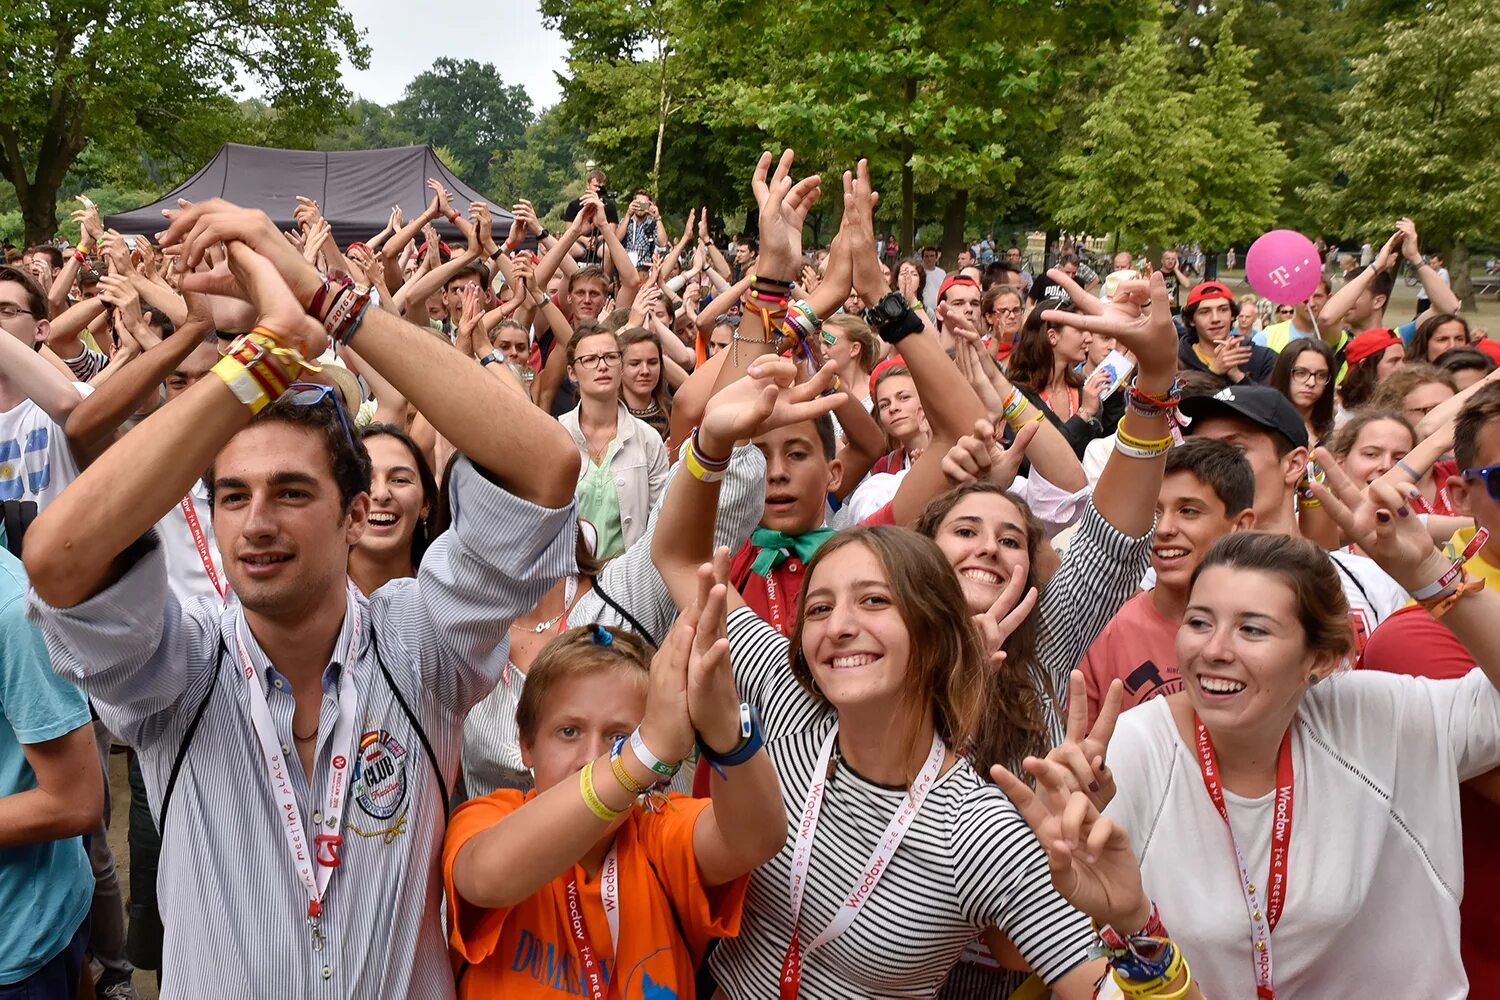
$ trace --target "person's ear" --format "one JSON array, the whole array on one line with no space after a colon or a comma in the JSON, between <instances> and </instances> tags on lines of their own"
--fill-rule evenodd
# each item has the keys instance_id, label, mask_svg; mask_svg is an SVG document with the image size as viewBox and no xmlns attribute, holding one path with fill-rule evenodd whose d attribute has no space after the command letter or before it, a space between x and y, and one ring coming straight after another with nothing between
<instances>
[{"instance_id":1,"label":"person's ear","mask_svg":"<svg viewBox=\"0 0 1500 1000\"><path fill-rule=\"evenodd\" d=\"M1384 309L1389 299L1389 295L1378 294L1372 295L1372 311L1378 312Z\"/></svg>"},{"instance_id":2,"label":"person's ear","mask_svg":"<svg viewBox=\"0 0 1500 1000\"><path fill-rule=\"evenodd\" d=\"M528 771L533 769L531 744L527 737L523 736L519 738L518 745L519 753L522 764Z\"/></svg>"},{"instance_id":3,"label":"person's ear","mask_svg":"<svg viewBox=\"0 0 1500 1000\"><path fill-rule=\"evenodd\" d=\"M1256 516L1252 508L1247 508L1232 519L1230 531L1233 532L1253 530L1255 524Z\"/></svg>"},{"instance_id":4,"label":"person's ear","mask_svg":"<svg viewBox=\"0 0 1500 1000\"><path fill-rule=\"evenodd\" d=\"M1309 668L1308 683L1312 685L1326 680L1343 669L1356 656L1353 652L1341 654L1330 651L1324 651L1313 654Z\"/></svg>"},{"instance_id":5,"label":"person's ear","mask_svg":"<svg viewBox=\"0 0 1500 1000\"><path fill-rule=\"evenodd\" d=\"M1305 473L1309 462L1309 453L1307 448L1299 447L1291 450L1282 460L1283 474L1286 485L1290 487L1295 487Z\"/></svg>"},{"instance_id":6,"label":"person's ear","mask_svg":"<svg viewBox=\"0 0 1500 1000\"><path fill-rule=\"evenodd\" d=\"M368 525L368 516L370 508L370 497L368 492L361 492L352 501L346 518L345 529L346 544L352 546L356 544L365 532Z\"/></svg>"},{"instance_id":7,"label":"person's ear","mask_svg":"<svg viewBox=\"0 0 1500 1000\"><path fill-rule=\"evenodd\" d=\"M50 321L44 318L37 321L37 332L33 344L34 347L40 348L40 346L45 344L50 333Z\"/></svg>"},{"instance_id":8,"label":"person's ear","mask_svg":"<svg viewBox=\"0 0 1500 1000\"><path fill-rule=\"evenodd\" d=\"M842 460L835 458L828 463L828 477L825 492L830 493L837 493L841 485L844 471Z\"/></svg>"},{"instance_id":9,"label":"person's ear","mask_svg":"<svg viewBox=\"0 0 1500 1000\"><path fill-rule=\"evenodd\" d=\"M1450 498L1455 509L1460 515L1472 517L1473 513L1470 498L1468 481L1459 473L1448 477L1446 484Z\"/></svg>"}]
</instances>

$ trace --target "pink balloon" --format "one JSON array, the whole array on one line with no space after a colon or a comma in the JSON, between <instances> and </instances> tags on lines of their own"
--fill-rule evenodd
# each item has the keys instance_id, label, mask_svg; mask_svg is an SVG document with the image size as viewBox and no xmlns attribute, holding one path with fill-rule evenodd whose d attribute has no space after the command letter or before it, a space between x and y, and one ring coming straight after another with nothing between
<instances>
[{"instance_id":1,"label":"pink balloon","mask_svg":"<svg viewBox=\"0 0 1500 1000\"><path fill-rule=\"evenodd\" d=\"M1278 304L1295 304L1307 301L1316 288L1321 275L1322 262L1313 242L1296 230L1278 229L1264 234L1250 247L1245 259L1247 280L1260 295Z\"/></svg>"}]
</instances>

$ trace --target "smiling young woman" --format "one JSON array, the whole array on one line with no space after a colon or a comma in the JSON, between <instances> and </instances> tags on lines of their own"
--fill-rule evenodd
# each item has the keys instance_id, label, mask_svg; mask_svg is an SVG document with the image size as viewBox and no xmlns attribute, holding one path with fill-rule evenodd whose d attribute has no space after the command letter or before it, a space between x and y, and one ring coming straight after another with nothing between
<instances>
[{"instance_id":1,"label":"smiling young woman","mask_svg":"<svg viewBox=\"0 0 1500 1000\"><path fill-rule=\"evenodd\" d=\"M432 472L416 443L404 432L391 424L372 424L360 434L370 454L372 466L371 509L365 530L350 552L349 574L366 596L393 579L416 576L423 553L436 535L433 513L438 509L438 488Z\"/></svg>"},{"instance_id":2,"label":"smiling young woman","mask_svg":"<svg viewBox=\"0 0 1500 1000\"><path fill-rule=\"evenodd\" d=\"M1436 681L1364 671L1345 673L1354 647L1339 575L1325 553L1308 541L1255 531L1228 535L1211 549L1195 577L1177 648L1184 690L1123 715L1108 754L1121 788L1104 813L1128 829L1147 889L1192 960L1194 973L1209 996L1315 997L1383 994L1396 982L1409 996L1452 997L1467 995L1459 952L1458 894L1449 888L1463 883L1457 784L1500 765L1500 647L1489 624L1500 611L1500 595L1461 591L1447 607L1433 606L1481 667L1460 680ZM1325 451L1318 453L1338 497L1319 488L1332 517L1397 580L1420 596L1448 567L1401 495L1379 482L1363 498Z\"/></svg>"}]
</instances>

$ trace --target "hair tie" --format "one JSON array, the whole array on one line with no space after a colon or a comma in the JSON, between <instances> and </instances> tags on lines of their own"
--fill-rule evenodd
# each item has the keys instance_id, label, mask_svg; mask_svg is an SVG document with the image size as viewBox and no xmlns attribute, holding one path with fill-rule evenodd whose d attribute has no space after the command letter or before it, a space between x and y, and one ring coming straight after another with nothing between
<instances>
[{"instance_id":1,"label":"hair tie","mask_svg":"<svg viewBox=\"0 0 1500 1000\"><path fill-rule=\"evenodd\" d=\"M603 626L596 623L591 626L591 636L594 643L599 646L604 647L608 647L612 646L613 640L612 634Z\"/></svg>"}]
</instances>

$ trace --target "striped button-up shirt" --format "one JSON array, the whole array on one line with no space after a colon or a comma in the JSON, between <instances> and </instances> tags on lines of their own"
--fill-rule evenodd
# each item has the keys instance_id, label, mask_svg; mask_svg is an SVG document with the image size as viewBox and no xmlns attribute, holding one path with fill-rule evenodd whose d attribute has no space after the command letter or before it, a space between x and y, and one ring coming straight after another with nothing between
<instances>
[{"instance_id":1,"label":"striped button-up shirt","mask_svg":"<svg viewBox=\"0 0 1500 1000\"><path fill-rule=\"evenodd\" d=\"M165 930L163 998L234 995L291 1000L454 996L440 913L444 799L458 772L462 722L469 708L493 690L508 655L508 623L532 607L561 575L574 571L574 508L544 509L503 492L462 460L453 474L453 526L426 552L418 578L395 580L363 602L355 678L358 697L356 771L345 807L342 856L323 901L321 948L316 947L306 919L308 898L288 851L250 714L247 681L236 669L235 637L242 609L203 599L182 607L168 588L161 546L156 542L118 581L74 608L53 609L31 593L28 612L45 633L55 670L90 694L106 724L138 751L153 812L158 813L170 770L191 719L207 696L208 706L181 768L164 833L157 887ZM297 764L290 768L304 830L321 823L318 800L334 755L350 751L332 744L341 662L326 669L312 783ZM284 753L293 760L293 690L244 629L255 682L262 685ZM443 772L441 788L423 746L381 670L382 662L424 729ZM347 617L335 650L345 650L353 624Z\"/></svg>"}]
</instances>

